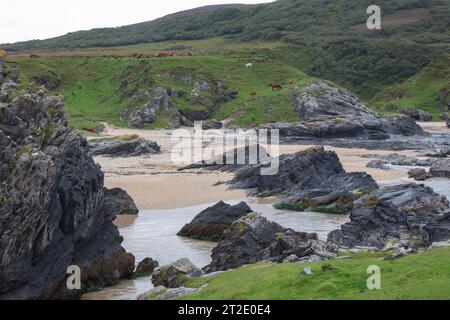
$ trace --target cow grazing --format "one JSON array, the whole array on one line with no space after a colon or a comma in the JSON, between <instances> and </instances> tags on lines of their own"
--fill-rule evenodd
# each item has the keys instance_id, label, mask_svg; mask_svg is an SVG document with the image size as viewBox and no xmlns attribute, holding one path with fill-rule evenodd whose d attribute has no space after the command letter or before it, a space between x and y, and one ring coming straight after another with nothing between
<instances>
[{"instance_id":1,"label":"cow grazing","mask_svg":"<svg viewBox=\"0 0 450 320\"><path fill-rule=\"evenodd\" d=\"M281 90L282 88L281 84L277 83L272 83L271 88L272 86L272 90Z\"/></svg>"},{"instance_id":2,"label":"cow grazing","mask_svg":"<svg viewBox=\"0 0 450 320\"><path fill-rule=\"evenodd\" d=\"M40 58L40 56L34 53L32 53L31 55L30 53L30 58Z\"/></svg>"},{"instance_id":3,"label":"cow grazing","mask_svg":"<svg viewBox=\"0 0 450 320\"><path fill-rule=\"evenodd\" d=\"M288 81L289 85L293 85L294 83L294 81L290 80L289 79L289 83Z\"/></svg>"},{"instance_id":4,"label":"cow grazing","mask_svg":"<svg viewBox=\"0 0 450 320\"><path fill-rule=\"evenodd\" d=\"M251 92L250 94L252 97L256 97L257 95L256 91Z\"/></svg>"},{"instance_id":5,"label":"cow grazing","mask_svg":"<svg viewBox=\"0 0 450 320\"><path fill-rule=\"evenodd\" d=\"M254 66L253 65L252 63L248 63L244 66L246 66L246 68L250 69Z\"/></svg>"}]
</instances>

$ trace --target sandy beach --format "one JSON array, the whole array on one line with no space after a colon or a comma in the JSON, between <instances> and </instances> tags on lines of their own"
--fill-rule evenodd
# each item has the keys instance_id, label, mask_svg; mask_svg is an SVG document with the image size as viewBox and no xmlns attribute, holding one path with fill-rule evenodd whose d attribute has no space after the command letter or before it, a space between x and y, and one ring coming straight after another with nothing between
<instances>
[{"instance_id":1,"label":"sandy beach","mask_svg":"<svg viewBox=\"0 0 450 320\"><path fill-rule=\"evenodd\" d=\"M101 166L105 174L105 183L107 187L119 187L127 190L134 199L141 210L160 209L172 209L216 202L222 200L233 200L245 198L245 192L241 190L230 191L223 182L227 182L234 176L230 173L214 172L178 171L182 166L171 161L171 151L174 145L171 139L172 130L145 130L118 128L107 125L101 136L114 136L128 134L135 134L141 137L155 141L161 146L161 154L129 158L118 158L98 157L94 158ZM363 156L371 154L391 154L395 151L356 149L328 147L325 149L335 151L347 172L366 172L370 174L380 183L407 177L407 172L398 170L392 170L388 171L370 168L365 167L372 159ZM280 145L280 154L297 153L314 145ZM442 123L423 123L424 128L430 132L445 131ZM410 156L418 155L413 151L396 151L398 153ZM266 201L275 202L274 198Z\"/></svg>"}]
</instances>

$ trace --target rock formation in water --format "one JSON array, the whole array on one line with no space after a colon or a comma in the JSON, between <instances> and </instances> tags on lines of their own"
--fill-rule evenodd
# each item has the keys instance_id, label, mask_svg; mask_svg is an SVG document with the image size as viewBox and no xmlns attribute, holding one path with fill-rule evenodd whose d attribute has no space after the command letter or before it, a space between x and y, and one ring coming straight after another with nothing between
<instances>
[{"instance_id":1,"label":"rock formation in water","mask_svg":"<svg viewBox=\"0 0 450 320\"><path fill-rule=\"evenodd\" d=\"M378 188L377 183L367 173L346 173L339 160L338 156L333 151L327 151L323 148L311 148L295 154L283 155L279 158L279 169L275 175L261 175L261 168L265 165L248 165L236 172L236 176L230 183L232 188L241 189L246 189L250 195L262 197L275 196L281 197L282 201L279 206L283 208L301 210L312 210L337 213L347 213L351 208L354 200Z\"/></svg>"},{"instance_id":2,"label":"rock formation in water","mask_svg":"<svg viewBox=\"0 0 450 320\"><path fill-rule=\"evenodd\" d=\"M313 234L298 232L288 229L268 220L260 215L255 213L251 213L234 223L230 228L225 231L224 236L212 253L212 262L203 269L208 273L227 270L237 268L244 265L255 263L261 261L269 261L280 263L288 259L289 262L326 259L334 256L325 249L325 243L319 240L317 234Z\"/></svg>"},{"instance_id":3,"label":"rock formation in water","mask_svg":"<svg viewBox=\"0 0 450 320\"><path fill-rule=\"evenodd\" d=\"M411 117L403 115L397 116L391 116L384 118L379 117L376 113L365 106L351 93L323 82L318 82L306 86L299 95L293 95L292 101L294 109L299 113L301 122L293 123L281 123L267 124L267 128L280 130L280 136L285 137L346 138L364 137L369 140L385 140L393 135L410 136L427 134L415 122Z\"/></svg>"},{"instance_id":4,"label":"rock formation in water","mask_svg":"<svg viewBox=\"0 0 450 320\"><path fill-rule=\"evenodd\" d=\"M134 274L135 278L148 276L153 274L154 270L159 267L159 263L155 260L151 258L145 258L145 259L141 261L138 265Z\"/></svg>"},{"instance_id":5,"label":"rock formation in water","mask_svg":"<svg viewBox=\"0 0 450 320\"><path fill-rule=\"evenodd\" d=\"M136 215L140 212L131 196L124 190L119 188L106 189L105 187L104 192L104 207L110 212L114 212L118 215Z\"/></svg>"},{"instance_id":6,"label":"rock formation in water","mask_svg":"<svg viewBox=\"0 0 450 320\"><path fill-rule=\"evenodd\" d=\"M86 140L68 126L61 97L45 97L43 91L36 94L22 94L13 100L0 105L0 295L0 299L75 299L88 290L114 284L124 277L131 277L134 269L134 257L121 247L122 238L113 223L117 213L116 199L103 185L103 175L99 167L88 154L89 150ZM69 290L66 285L68 267L74 265L81 268L82 290Z\"/></svg>"},{"instance_id":7,"label":"rock formation in water","mask_svg":"<svg viewBox=\"0 0 450 320\"><path fill-rule=\"evenodd\" d=\"M222 237L224 231L230 227L233 223L252 211L252 210L244 201L234 206L232 206L221 201L215 205L203 211L193 219L190 223L185 225L178 234L179 236L208 241L219 241Z\"/></svg>"},{"instance_id":8,"label":"rock formation in water","mask_svg":"<svg viewBox=\"0 0 450 320\"><path fill-rule=\"evenodd\" d=\"M376 190L368 196L356 201L350 216L351 221L343 225L340 230L333 231L329 234L328 241L332 243L349 247L362 246L375 247L381 249L387 244L394 242L399 246L413 249L427 247L436 242L450 240L450 208L448 200L444 197L437 194L430 188L422 185L412 184L407 184Z\"/></svg>"},{"instance_id":9,"label":"rock formation in water","mask_svg":"<svg viewBox=\"0 0 450 320\"><path fill-rule=\"evenodd\" d=\"M144 139L136 135L124 135L126 136L121 136L109 138L105 138L93 139L89 141L90 149L90 153L94 156L102 155L112 157L134 157L143 155L160 154L160 146L156 142Z\"/></svg>"}]
</instances>

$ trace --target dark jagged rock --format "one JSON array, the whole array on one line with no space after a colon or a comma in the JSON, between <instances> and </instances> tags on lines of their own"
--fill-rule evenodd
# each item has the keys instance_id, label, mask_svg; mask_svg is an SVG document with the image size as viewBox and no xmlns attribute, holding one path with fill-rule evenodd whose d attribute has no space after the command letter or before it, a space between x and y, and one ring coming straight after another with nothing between
<instances>
[{"instance_id":1,"label":"dark jagged rock","mask_svg":"<svg viewBox=\"0 0 450 320\"><path fill-rule=\"evenodd\" d=\"M244 202L239 203L238 205L232 206L221 201L212 207L208 208L195 217L192 222L184 226L178 234L179 236L192 238L201 240L218 241L222 238L223 232L227 229L236 221L252 211L252 209Z\"/></svg>"},{"instance_id":2,"label":"dark jagged rock","mask_svg":"<svg viewBox=\"0 0 450 320\"><path fill-rule=\"evenodd\" d=\"M334 256L325 250L325 244L318 240L317 234L313 234L297 232L290 229L286 229L276 223L270 221L256 213L252 213L237 221L228 229L224 232L224 237L213 251L212 256L212 262L203 269L207 273L227 270L254 263L261 261L269 261L280 263L289 257L296 256L295 261L306 260L314 256L320 259L325 259Z\"/></svg>"},{"instance_id":3,"label":"dark jagged rock","mask_svg":"<svg viewBox=\"0 0 450 320\"><path fill-rule=\"evenodd\" d=\"M121 136L110 138L106 138L94 139L89 141L90 148L90 152L93 156L104 155L112 157L133 157L137 156L155 154L160 153L160 146L156 142L144 139L136 135L128 135L126 136Z\"/></svg>"},{"instance_id":4,"label":"dark jagged rock","mask_svg":"<svg viewBox=\"0 0 450 320\"><path fill-rule=\"evenodd\" d=\"M384 170L389 170L389 168L385 165L388 164L384 161L380 160L374 160L370 162L365 166L368 168L372 168Z\"/></svg>"},{"instance_id":5,"label":"dark jagged rock","mask_svg":"<svg viewBox=\"0 0 450 320\"><path fill-rule=\"evenodd\" d=\"M146 124L153 123L156 119L157 114L159 110L163 109L167 111L174 111L173 105L169 98L167 91L163 88L158 87L154 89L152 93L147 94L148 102L141 107L135 110L129 109L125 109L122 113L121 118L126 121L131 125L138 128L142 128Z\"/></svg>"},{"instance_id":6,"label":"dark jagged rock","mask_svg":"<svg viewBox=\"0 0 450 320\"><path fill-rule=\"evenodd\" d=\"M415 168L410 170L409 169L408 174L409 178L415 179L417 181L424 181L428 179L433 177L433 175L422 168Z\"/></svg>"},{"instance_id":7,"label":"dark jagged rock","mask_svg":"<svg viewBox=\"0 0 450 320\"><path fill-rule=\"evenodd\" d=\"M411 157L403 155L395 154L390 154L388 155L370 155L369 158L376 158L377 160L369 164L378 164L386 166L388 164L400 166L412 166L425 167L429 167L439 160L435 158L427 156L428 157Z\"/></svg>"},{"instance_id":8,"label":"dark jagged rock","mask_svg":"<svg viewBox=\"0 0 450 320\"><path fill-rule=\"evenodd\" d=\"M177 261L171 264L163 266L155 270L152 277L152 282L155 287L162 286L166 288L177 288L182 286L183 284L184 277L188 276L195 277L201 276L203 274L201 270L196 267L192 262L185 258Z\"/></svg>"},{"instance_id":9,"label":"dark jagged rock","mask_svg":"<svg viewBox=\"0 0 450 320\"><path fill-rule=\"evenodd\" d=\"M260 145L253 145L234 149L233 149L210 160L203 160L202 162L189 165L180 169L180 171L189 170L204 169L216 171L233 172L252 164L264 164L271 160L271 158L264 147Z\"/></svg>"},{"instance_id":10,"label":"dark jagged rock","mask_svg":"<svg viewBox=\"0 0 450 320\"><path fill-rule=\"evenodd\" d=\"M109 189L104 188L104 206L107 210L107 212L112 212L118 215L136 215L140 212L134 201L125 190L119 188Z\"/></svg>"},{"instance_id":11,"label":"dark jagged rock","mask_svg":"<svg viewBox=\"0 0 450 320\"><path fill-rule=\"evenodd\" d=\"M241 189L246 189L250 195L262 197L275 196L282 196L283 200L278 207L283 208L301 210L318 210L326 212L345 213L350 208L353 201L363 195L369 193L378 187L375 181L368 175L364 173L346 173L342 166L336 153L319 148L311 148L293 155L282 155L279 159L279 169L275 175L261 175L261 165L249 165L237 171L235 177L230 183L232 188Z\"/></svg>"},{"instance_id":12,"label":"dark jagged rock","mask_svg":"<svg viewBox=\"0 0 450 320\"><path fill-rule=\"evenodd\" d=\"M338 214L348 214L351 210L353 206L353 202L359 198L368 194L372 191L378 188L377 184L370 175L363 173L340 173L324 179L324 181L314 189L304 189L304 187L294 187L278 206L299 211L311 211Z\"/></svg>"},{"instance_id":13,"label":"dark jagged rock","mask_svg":"<svg viewBox=\"0 0 450 320\"><path fill-rule=\"evenodd\" d=\"M301 122L288 124L284 123L269 124L265 126L270 129L278 129L281 137L303 137L326 138L352 138L359 137L368 140L385 140L394 135L409 136L420 135L425 137L426 134L419 125L417 125L413 119L407 116L393 116L382 118L364 105L351 93L323 82L307 85L299 95L294 95L292 99L293 107L299 114Z\"/></svg>"},{"instance_id":14,"label":"dark jagged rock","mask_svg":"<svg viewBox=\"0 0 450 320\"><path fill-rule=\"evenodd\" d=\"M376 247L382 249L388 242L397 241L402 247L413 248L421 248L430 246L434 242L440 242L450 239L450 208L448 200L444 197L437 194L430 188L422 185L412 184L407 184L376 190L368 196L356 201L350 216L350 222L343 225L340 230L333 231L329 234L328 241L334 243L350 247L359 246Z\"/></svg>"},{"instance_id":15,"label":"dark jagged rock","mask_svg":"<svg viewBox=\"0 0 450 320\"><path fill-rule=\"evenodd\" d=\"M450 178L450 159L442 159L436 162L431 166L430 173L435 177Z\"/></svg>"},{"instance_id":16,"label":"dark jagged rock","mask_svg":"<svg viewBox=\"0 0 450 320\"><path fill-rule=\"evenodd\" d=\"M103 186L103 174L88 154L88 146L86 140L68 126L61 97L46 97L25 94L6 104L0 104L0 164L1 168L0 189L0 299L58 299L79 298L82 292L117 283L120 278L131 277L134 267L134 257L121 247L122 238L112 222L117 212L113 210L116 199L111 198L105 203L105 190ZM81 268L82 290L68 290L66 286L67 267L75 264Z\"/></svg>"},{"instance_id":17,"label":"dark jagged rock","mask_svg":"<svg viewBox=\"0 0 450 320\"><path fill-rule=\"evenodd\" d=\"M401 113L410 117L417 121L420 121L427 122L432 120L432 116L427 112L418 108L414 108L416 107L412 108L405 108L401 110Z\"/></svg>"},{"instance_id":18,"label":"dark jagged rock","mask_svg":"<svg viewBox=\"0 0 450 320\"><path fill-rule=\"evenodd\" d=\"M135 279L136 278L140 277L144 277L152 275L155 269L159 267L159 263L151 258L145 258L144 260L139 263L134 274Z\"/></svg>"}]
</instances>

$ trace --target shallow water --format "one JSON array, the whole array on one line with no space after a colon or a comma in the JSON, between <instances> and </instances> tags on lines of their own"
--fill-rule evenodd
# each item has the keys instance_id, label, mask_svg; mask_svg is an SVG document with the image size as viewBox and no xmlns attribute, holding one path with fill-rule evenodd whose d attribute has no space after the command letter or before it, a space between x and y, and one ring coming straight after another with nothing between
<instances>
[{"instance_id":1,"label":"shallow water","mask_svg":"<svg viewBox=\"0 0 450 320\"><path fill-rule=\"evenodd\" d=\"M209 242L197 241L179 237L175 235L185 224L190 222L197 214L213 204L208 204L199 206L169 210L155 210L141 211L138 218L134 222L119 230L124 238L123 247L135 255L137 263L148 257L154 258L162 265L170 263L187 256L197 267L204 267L211 261L210 254L216 244ZM259 212L270 220L277 222L283 226L291 228L297 231L316 232L321 239L326 239L328 233L333 230L338 229L340 225L348 221L348 216L316 213L302 213L276 210L269 204L263 204L251 199L246 200L255 212ZM118 285L96 292L84 295L83 299L90 300L120 300L135 299L137 295L153 288L149 277L133 280L123 281ZM227 201L231 204L236 204L240 201Z\"/></svg>"}]
</instances>

